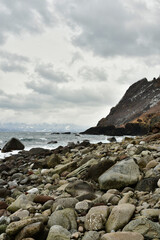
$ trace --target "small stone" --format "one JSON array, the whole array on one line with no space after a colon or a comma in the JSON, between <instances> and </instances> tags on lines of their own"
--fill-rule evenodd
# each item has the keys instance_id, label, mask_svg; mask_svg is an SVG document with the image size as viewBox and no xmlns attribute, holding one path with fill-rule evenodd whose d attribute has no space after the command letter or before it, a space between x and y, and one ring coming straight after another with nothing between
<instances>
[{"instance_id":1,"label":"small stone","mask_svg":"<svg viewBox=\"0 0 160 240\"><path fill-rule=\"evenodd\" d=\"M35 194L39 192L38 188L33 188L29 190L26 192L29 194Z\"/></svg>"},{"instance_id":2,"label":"small stone","mask_svg":"<svg viewBox=\"0 0 160 240\"><path fill-rule=\"evenodd\" d=\"M9 206L5 203L7 202L1 201L0 202L0 209L5 209Z\"/></svg>"},{"instance_id":3,"label":"small stone","mask_svg":"<svg viewBox=\"0 0 160 240\"><path fill-rule=\"evenodd\" d=\"M82 233L83 231L84 233L84 227L83 226L79 226L78 229L78 231Z\"/></svg>"},{"instance_id":4,"label":"small stone","mask_svg":"<svg viewBox=\"0 0 160 240\"><path fill-rule=\"evenodd\" d=\"M37 195L34 199L35 204L36 203L40 203L43 204L50 200L52 200L53 202L54 198L53 197L41 195Z\"/></svg>"},{"instance_id":5,"label":"small stone","mask_svg":"<svg viewBox=\"0 0 160 240\"><path fill-rule=\"evenodd\" d=\"M83 213L87 212L90 207L90 202L89 202L86 200L76 203L75 207L75 211L76 210L78 211L76 212Z\"/></svg>"}]
</instances>

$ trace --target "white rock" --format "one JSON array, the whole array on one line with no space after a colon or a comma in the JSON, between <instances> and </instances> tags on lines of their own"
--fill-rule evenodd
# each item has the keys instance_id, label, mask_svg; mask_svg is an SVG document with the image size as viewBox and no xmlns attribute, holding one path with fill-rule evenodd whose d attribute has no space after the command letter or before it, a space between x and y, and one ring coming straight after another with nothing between
<instances>
[{"instance_id":1,"label":"white rock","mask_svg":"<svg viewBox=\"0 0 160 240\"><path fill-rule=\"evenodd\" d=\"M26 192L29 194L35 194L39 192L40 191L36 188L33 188L29 190Z\"/></svg>"}]
</instances>

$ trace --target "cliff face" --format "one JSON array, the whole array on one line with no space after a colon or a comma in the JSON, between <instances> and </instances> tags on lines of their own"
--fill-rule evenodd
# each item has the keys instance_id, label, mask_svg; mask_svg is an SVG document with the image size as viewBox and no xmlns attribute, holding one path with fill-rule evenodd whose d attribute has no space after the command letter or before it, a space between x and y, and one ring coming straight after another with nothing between
<instances>
[{"instance_id":1,"label":"cliff face","mask_svg":"<svg viewBox=\"0 0 160 240\"><path fill-rule=\"evenodd\" d=\"M147 121L147 117L151 115L152 116L153 116L160 113L160 77L156 79L155 78L151 81L149 81L145 78L137 82L130 86L123 97L120 101L116 106L112 108L108 116L107 117L102 119L98 122L97 127L106 127L111 125L115 125L117 127L122 126L129 122L143 122Z\"/></svg>"}]
</instances>

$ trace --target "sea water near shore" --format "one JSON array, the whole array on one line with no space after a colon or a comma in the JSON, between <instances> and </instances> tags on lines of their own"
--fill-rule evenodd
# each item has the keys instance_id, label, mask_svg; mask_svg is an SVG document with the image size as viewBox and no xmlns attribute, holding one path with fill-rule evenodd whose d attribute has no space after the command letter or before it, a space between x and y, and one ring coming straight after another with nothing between
<instances>
[{"instance_id":1,"label":"sea water near shore","mask_svg":"<svg viewBox=\"0 0 160 240\"><path fill-rule=\"evenodd\" d=\"M59 146L65 146L69 143L67 142L72 142L77 143L78 141L81 142L85 140L89 140L91 144L92 143L96 143L101 142L105 143L110 142L107 140L109 136L99 135L83 135L75 133L67 134L60 133L58 134L53 134L50 132L0 132L0 148L3 148L7 141L9 141L12 137L17 138L24 144L25 148L25 150L29 150L32 148L39 147L47 149L54 149L58 147ZM19 151L14 151L11 153L1 153L1 150L0 153L0 158L3 158L8 156L9 155L17 153ZM116 137L116 138L118 142L122 140L124 138L122 137ZM52 141L57 141L57 143L48 143Z\"/></svg>"}]
</instances>

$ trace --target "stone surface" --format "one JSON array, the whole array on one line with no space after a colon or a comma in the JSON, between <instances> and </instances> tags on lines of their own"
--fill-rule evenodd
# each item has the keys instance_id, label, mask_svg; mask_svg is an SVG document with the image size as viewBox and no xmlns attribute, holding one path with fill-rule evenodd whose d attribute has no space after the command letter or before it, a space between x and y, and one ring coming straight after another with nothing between
<instances>
[{"instance_id":1,"label":"stone surface","mask_svg":"<svg viewBox=\"0 0 160 240\"><path fill-rule=\"evenodd\" d=\"M123 232L118 232L114 233L108 233L103 235L101 239L102 240L144 240L144 238L141 234L137 233Z\"/></svg>"},{"instance_id":2,"label":"stone surface","mask_svg":"<svg viewBox=\"0 0 160 240\"><path fill-rule=\"evenodd\" d=\"M123 229L123 231L126 231L137 232L141 234L146 238L152 239L156 238L160 239L160 224L153 222L145 218L141 218L139 219L133 220L126 225Z\"/></svg>"},{"instance_id":3,"label":"stone surface","mask_svg":"<svg viewBox=\"0 0 160 240\"><path fill-rule=\"evenodd\" d=\"M70 197L71 198L62 198L56 199L52 206L52 211L54 212L56 210L57 206L61 206L63 208L74 208L76 204L77 202L78 204L78 200L74 198Z\"/></svg>"},{"instance_id":4,"label":"stone surface","mask_svg":"<svg viewBox=\"0 0 160 240\"><path fill-rule=\"evenodd\" d=\"M71 238L71 233L67 230L61 226L57 225L55 225L51 227L49 231L49 233L47 239L48 240L70 240Z\"/></svg>"},{"instance_id":5,"label":"stone surface","mask_svg":"<svg viewBox=\"0 0 160 240\"><path fill-rule=\"evenodd\" d=\"M106 223L106 230L107 232L116 231L124 227L129 221L133 214L135 210L135 206L131 204L127 203L125 203L114 207L112 210Z\"/></svg>"},{"instance_id":6,"label":"stone surface","mask_svg":"<svg viewBox=\"0 0 160 240\"><path fill-rule=\"evenodd\" d=\"M91 193L89 192L93 193L94 191L93 187L91 186L92 185L86 182L82 181L77 180L79 181L76 181L67 185L67 188L66 186L65 191L69 193L70 194L75 197L76 196L83 195L81 194L87 193Z\"/></svg>"},{"instance_id":7,"label":"stone surface","mask_svg":"<svg viewBox=\"0 0 160 240\"><path fill-rule=\"evenodd\" d=\"M136 190L141 191L147 192L154 191L157 186L158 178L156 177L148 177L150 178L145 178L138 182L136 186Z\"/></svg>"},{"instance_id":8,"label":"stone surface","mask_svg":"<svg viewBox=\"0 0 160 240\"><path fill-rule=\"evenodd\" d=\"M21 240L27 237L33 237L38 233L43 230L43 226L42 222L35 222L37 223L33 223L26 226L21 230L15 238L15 240Z\"/></svg>"},{"instance_id":9,"label":"stone surface","mask_svg":"<svg viewBox=\"0 0 160 240\"><path fill-rule=\"evenodd\" d=\"M106 206L95 206L97 207L92 207L89 211L86 216L85 223L85 229L88 230L99 230L104 229L105 223L109 213L109 208Z\"/></svg>"},{"instance_id":10,"label":"stone surface","mask_svg":"<svg viewBox=\"0 0 160 240\"><path fill-rule=\"evenodd\" d=\"M9 204L8 210L12 212L15 212L19 209L28 209L33 206L33 202L31 200L35 199L34 198L34 196L29 195L25 195L24 194L20 195L10 206Z\"/></svg>"},{"instance_id":11,"label":"stone surface","mask_svg":"<svg viewBox=\"0 0 160 240\"><path fill-rule=\"evenodd\" d=\"M2 149L1 151L4 152L9 152L13 150L23 150L24 148L24 146L19 139L13 138L9 140Z\"/></svg>"},{"instance_id":12,"label":"stone surface","mask_svg":"<svg viewBox=\"0 0 160 240\"><path fill-rule=\"evenodd\" d=\"M17 233L23 228L28 225L36 222L42 222L42 223L46 222L47 218L46 217L41 215L42 216L33 217L35 218L30 218L22 220L15 222L10 223L7 227L6 232L7 234L11 236L16 234Z\"/></svg>"},{"instance_id":13,"label":"stone surface","mask_svg":"<svg viewBox=\"0 0 160 240\"><path fill-rule=\"evenodd\" d=\"M99 232L93 231L90 231L86 232L82 239L83 240L99 240L100 236Z\"/></svg>"},{"instance_id":14,"label":"stone surface","mask_svg":"<svg viewBox=\"0 0 160 240\"><path fill-rule=\"evenodd\" d=\"M137 164L131 159L127 160L122 160L122 161L117 163L112 167L101 175L98 180L99 182L100 188L103 189L107 190L111 188L114 188L119 189L123 187L135 184L139 179L140 175L139 168Z\"/></svg>"},{"instance_id":15,"label":"stone surface","mask_svg":"<svg viewBox=\"0 0 160 240\"><path fill-rule=\"evenodd\" d=\"M48 224L49 228L50 227L54 225L59 225L68 230L73 230L77 229L76 214L74 210L75 209L69 208L65 208L67 209L60 210L53 212L49 219Z\"/></svg>"}]
</instances>

